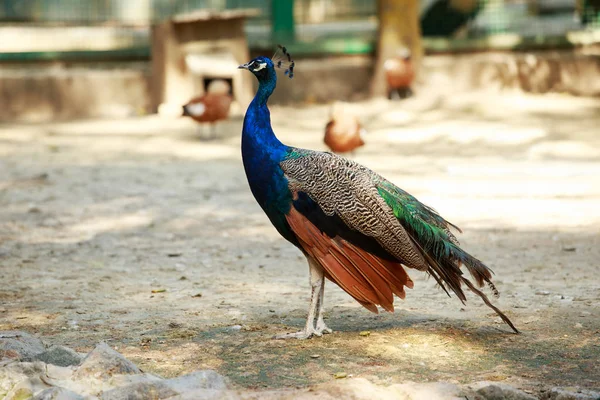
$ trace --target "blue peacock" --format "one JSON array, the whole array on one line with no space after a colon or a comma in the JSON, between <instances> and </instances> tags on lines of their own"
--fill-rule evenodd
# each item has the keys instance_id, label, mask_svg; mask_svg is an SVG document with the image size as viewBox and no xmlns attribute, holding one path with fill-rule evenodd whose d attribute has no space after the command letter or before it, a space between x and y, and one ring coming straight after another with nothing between
<instances>
[{"instance_id":1,"label":"blue peacock","mask_svg":"<svg viewBox=\"0 0 600 400\"><path fill-rule=\"evenodd\" d=\"M252 194L279 233L303 252L308 261L310 273L311 299L306 324L302 331L276 337L304 339L332 332L326 325L323 318L323 302L325 277L338 285L364 307L377 314L379 306L388 311L393 311L394 295L405 298L405 288L413 288L413 283L404 267L428 272L447 293L454 292L462 302L466 301L463 285L479 296L490 307L518 334L517 328L478 288L488 284L497 297L498 293L491 280L492 271L480 261L463 250L450 228L459 229L411 195L368 168L332 153L315 151L287 146L278 140L272 129L267 101L275 89L277 80L276 69L283 69L289 77L293 77L295 64L285 47L280 46L276 54L271 58L260 56L238 67L249 71L259 80L258 90L245 115L242 134L242 149L243 163ZM475 282L471 282L463 273L461 266L466 267Z\"/></svg>"}]
</instances>

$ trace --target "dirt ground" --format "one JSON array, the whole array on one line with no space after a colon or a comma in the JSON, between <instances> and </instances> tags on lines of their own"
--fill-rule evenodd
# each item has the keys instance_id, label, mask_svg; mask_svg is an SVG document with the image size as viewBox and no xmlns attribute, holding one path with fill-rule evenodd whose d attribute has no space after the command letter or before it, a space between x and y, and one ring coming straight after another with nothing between
<instances>
[{"instance_id":1,"label":"dirt ground","mask_svg":"<svg viewBox=\"0 0 600 400\"><path fill-rule=\"evenodd\" d=\"M379 100L355 105L368 130L367 145L353 156L422 200L463 229L461 244L493 269L501 297L496 302L523 332L514 336L493 312L471 295L466 306L447 296L419 271L409 271L415 285L404 301L396 300L396 313L370 314L332 283L326 286L325 307L334 334L306 341L275 341L273 334L301 329L309 302L308 267L300 253L280 237L251 197L242 168L239 148L241 116L220 125L218 141L199 141L190 121L149 116L123 120L0 126L0 330L25 330L53 343L88 352L98 341L106 341L146 371L170 377L199 369L215 369L239 388L296 388L332 381L341 372L382 385L410 381L444 381L464 383L486 380L506 382L534 394L556 385L600 390L600 101L552 94L540 97L515 94L493 95L479 93L447 97L428 97L392 104ZM272 107L273 127L284 143L323 150L322 135L328 109L325 105L300 107Z\"/></svg>"}]
</instances>

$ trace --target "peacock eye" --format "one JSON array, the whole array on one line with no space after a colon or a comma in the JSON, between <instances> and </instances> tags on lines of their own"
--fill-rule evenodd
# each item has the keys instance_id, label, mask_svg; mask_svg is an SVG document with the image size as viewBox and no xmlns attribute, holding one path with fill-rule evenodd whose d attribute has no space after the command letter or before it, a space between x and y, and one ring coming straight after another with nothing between
<instances>
[{"instance_id":1,"label":"peacock eye","mask_svg":"<svg viewBox=\"0 0 600 400\"><path fill-rule=\"evenodd\" d=\"M252 61L248 66L250 69L254 69L256 66L256 61Z\"/></svg>"},{"instance_id":2,"label":"peacock eye","mask_svg":"<svg viewBox=\"0 0 600 400\"><path fill-rule=\"evenodd\" d=\"M265 62L261 62L255 61L251 67L251 69L253 72L257 72L266 68L267 67L267 63Z\"/></svg>"}]
</instances>

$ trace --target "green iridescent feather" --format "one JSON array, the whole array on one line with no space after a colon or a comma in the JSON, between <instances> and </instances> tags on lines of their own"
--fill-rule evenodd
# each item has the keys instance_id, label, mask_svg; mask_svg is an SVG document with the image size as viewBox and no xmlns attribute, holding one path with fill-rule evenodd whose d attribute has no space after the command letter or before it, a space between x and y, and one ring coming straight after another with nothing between
<instances>
[{"instance_id":1,"label":"green iridescent feather","mask_svg":"<svg viewBox=\"0 0 600 400\"><path fill-rule=\"evenodd\" d=\"M448 228L452 227L460 231L460 229L444 219L432 209L420 202L416 198L386 180L377 183L377 190L387 204L391 207L396 217L412 238L415 243L421 248L438 274L434 276L438 282L445 281L461 297L458 282L456 286L445 278L449 269L456 273L461 274L459 267L462 263L481 286L486 281L495 292L497 292L490 280L492 271L480 261L460 248L457 240Z\"/></svg>"}]
</instances>

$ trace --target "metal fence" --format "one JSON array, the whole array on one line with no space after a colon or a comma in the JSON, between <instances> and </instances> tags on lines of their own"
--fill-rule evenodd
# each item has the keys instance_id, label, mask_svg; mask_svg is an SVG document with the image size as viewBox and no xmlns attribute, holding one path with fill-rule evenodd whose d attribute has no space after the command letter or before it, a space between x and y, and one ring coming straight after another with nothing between
<instances>
[{"instance_id":1,"label":"metal fence","mask_svg":"<svg viewBox=\"0 0 600 400\"><path fill-rule=\"evenodd\" d=\"M254 8L260 10L260 15L248 21L246 29L251 46L256 47L272 46L276 38L273 34L282 32L292 36L297 44L304 44L307 48L327 52L332 46L325 46L330 41L345 42L347 46L341 48L365 52L371 51L376 39L377 25L376 0L119 0L0 0L0 26L19 26L24 23L28 26L63 26L105 29L107 34L122 37L132 34L136 40L116 40L118 50L124 51L133 41L138 49L142 44L149 45L149 27L152 23L176 15L199 9L222 10L240 8ZM494 35L511 34L541 43L547 38L564 37L570 32L600 31L600 8L598 0L419 0L421 4L421 22L424 37L445 38L448 42L461 41L476 39L487 38ZM78 41L72 38L77 43L76 48L94 50L93 40L86 38ZM6 51L0 42L0 54ZM100 36L102 31L94 33Z\"/></svg>"},{"instance_id":2,"label":"metal fence","mask_svg":"<svg viewBox=\"0 0 600 400\"><path fill-rule=\"evenodd\" d=\"M261 0L0 0L0 22L18 22L73 25L82 24L103 24L144 25L176 15L200 9L222 10L240 8L256 8L261 10L261 16L255 20L260 21L269 19L269 1Z\"/></svg>"}]
</instances>

